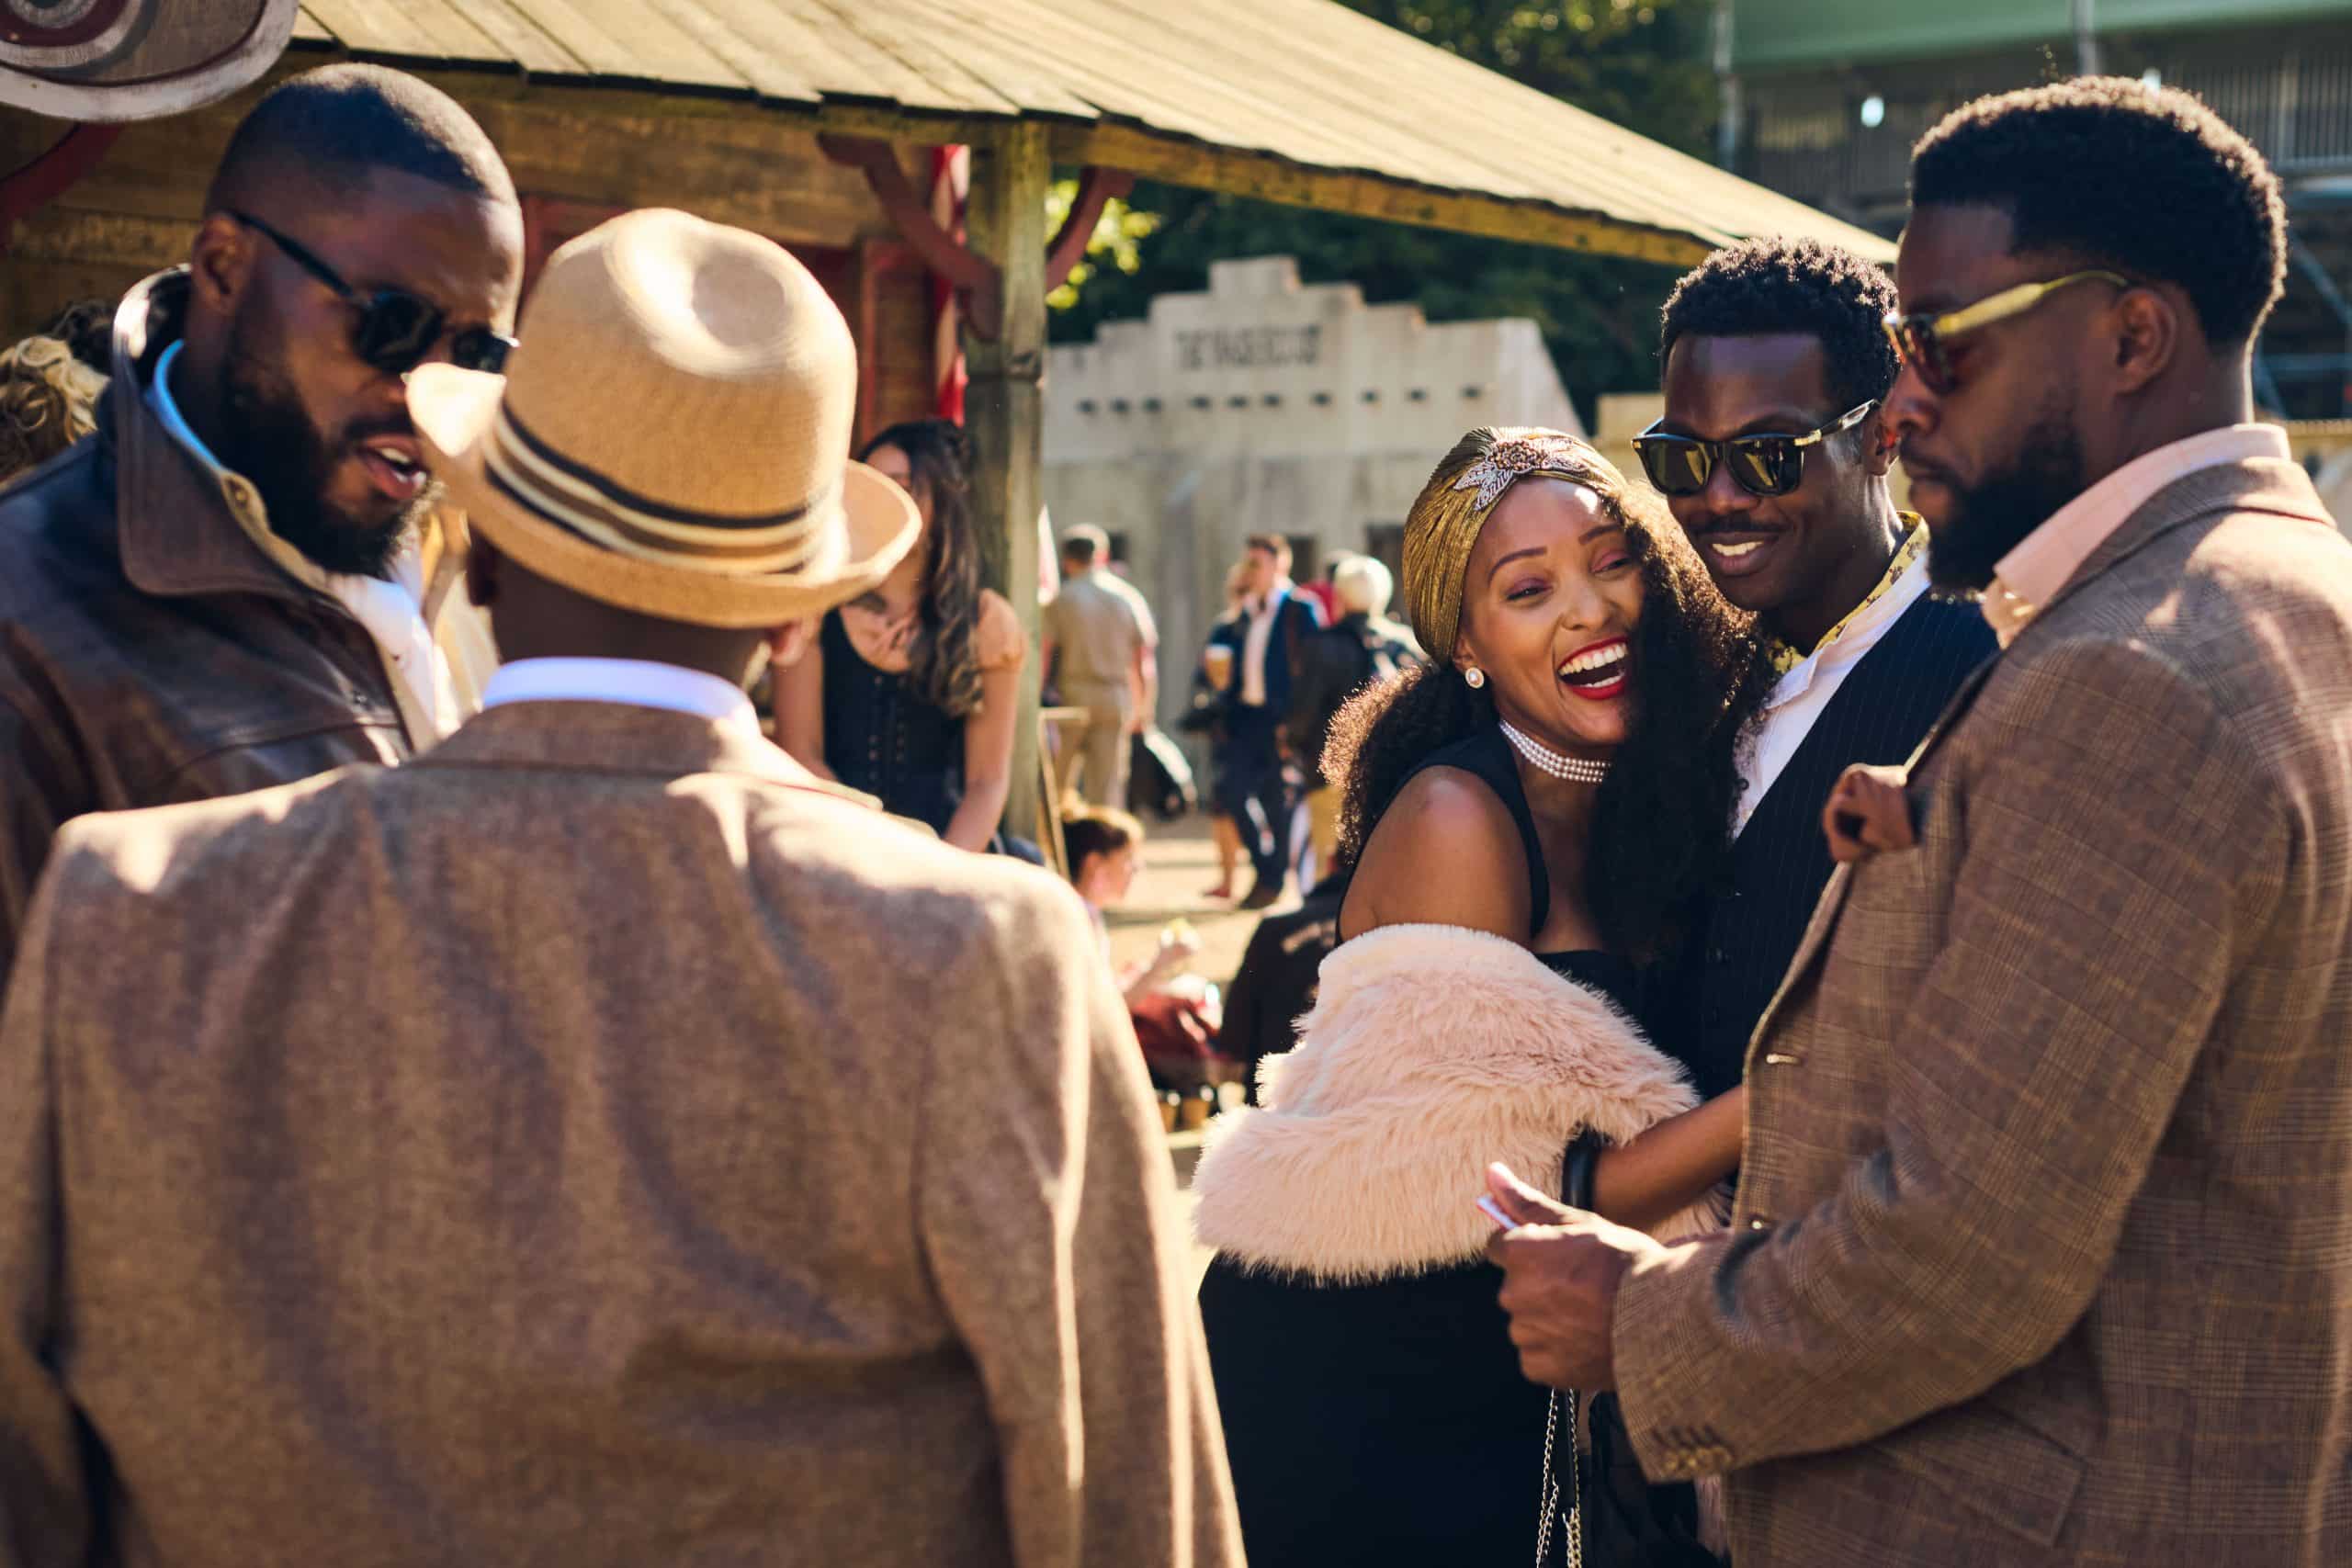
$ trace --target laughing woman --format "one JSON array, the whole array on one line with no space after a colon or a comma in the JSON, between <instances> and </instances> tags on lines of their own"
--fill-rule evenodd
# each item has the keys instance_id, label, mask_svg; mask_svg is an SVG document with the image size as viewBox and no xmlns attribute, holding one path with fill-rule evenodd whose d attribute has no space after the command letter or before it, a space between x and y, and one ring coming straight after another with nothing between
<instances>
[{"instance_id":1,"label":"laughing woman","mask_svg":"<svg viewBox=\"0 0 2352 1568\"><path fill-rule=\"evenodd\" d=\"M1363 694L1340 716L1325 766L1342 790L1341 857L1350 875L1335 950L1295 1049L1261 1067L1262 1108L1225 1118L1194 1179L1198 1235L1217 1251L1200 1297L1250 1557L1258 1565L1522 1562L1538 1537L1532 1501L1546 1467L1549 1394L1522 1381L1483 1247L1493 1227L1474 1206L1488 1161L1526 1162L1589 1209L1665 1235L1713 1223L1713 1193L1741 1156L1742 1091L1696 1105L1688 1065L1643 1036L1643 964L1667 951L1724 852L1736 786L1731 742L1762 689L1755 643L1669 522L1654 521L1614 468L1582 442L1553 431L1474 431L1442 462L1408 513L1404 559L1407 608L1432 665ZM1601 1401L1578 1489L1585 1563L1708 1563L1699 1503L1689 1487L1649 1487L1612 1456L1613 1406ZM1557 1512L1551 1514L1549 1562L1567 1561ZM1557 1442L1564 1492L1571 1434Z\"/></svg>"}]
</instances>

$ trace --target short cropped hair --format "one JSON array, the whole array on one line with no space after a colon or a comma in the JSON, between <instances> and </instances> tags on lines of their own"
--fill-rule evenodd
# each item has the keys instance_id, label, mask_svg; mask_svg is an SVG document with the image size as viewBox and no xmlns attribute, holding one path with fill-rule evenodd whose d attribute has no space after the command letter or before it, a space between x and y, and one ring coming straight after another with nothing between
<instances>
[{"instance_id":1,"label":"short cropped hair","mask_svg":"<svg viewBox=\"0 0 2352 1568\"><path fill-rule=\"evenodd\" d=\"M1065 558L1080 565L1091 565L1099 559L1108 559L1110 549L1108 536L1104 530L1091 525L1079 525L1066 531L1061 540L1061 553Z\"/></svg>"},{"instance_id":2,"label":"short cropped hair","mask_svg":"<svg viewBox=\"0 0 2352 1568\"><path fill-rule=\"evenodd\" d=\"M246 199L253 187L273 177L305 177L329 190L360 183L372 172L398 173L507 205L518 200L511 175L485 132L456 100L416 77L380 66L342 62L291 77L263 97L234 131L207 197L208 210L223 210Z\"/></svg>"},{"instance_id":3,"label":"short cropped hair","mask_svg":"<svg viewBox=\"0 0 2352 1568\"><path fill-rule=\"evenodd\" d=\"M2282 291L2286 257L2286 213L2278 180L2254 145L2191 94L2128 78L2089 77L1978 99L1950 114L1917 143L1910 170L1913 208L1984 204L2005 209L2014 223L2013 253L2054 252L2142 280L2172 283L2187 293L2210 343L2230 346L2249 341Z\"/></svg>"},{"instance_id":4,"label":"short cropped hair","mask_svg":"<svg viewBox=\"0 0 2352 1568\"><path fill-rule=\"evenodd\" d=\"M1747 336L1803 333L1821 342L1833 414L1886 396L1900 367L1881 322L1896 305L1896 291L1882 267L1849 251L1810 239L1761 237L1717 250L1677 283L1661 313L1660 365L1679 340L1687 336Z\"/></svg>"},{"instance_id":5,"label":"short cropped hair","mask_svg":"<svg viewBox=\"0 0 2352 1568\"><path fill-rule=\"evenodd\" d=\"M1385 565L1375 558L1361 555L1345 558L1331 570L1334 594L1344 612L1378 618L1385 615L1394 592L1394 578Z\"/></svg>"},{"instance_id":6,"label":"short cropped hair","mask_svg":"<svg viewBox=\"0 0 2352 1568\"><path fill-rule=\"evenodd\" d=\"M1244 541L1245 550L1264 550L1273 557L1278 566L1286 567L1293 560L1293 550L1287 539L1278 535L1254 533L1248 536Z\"/></svg>"}]
</instances>

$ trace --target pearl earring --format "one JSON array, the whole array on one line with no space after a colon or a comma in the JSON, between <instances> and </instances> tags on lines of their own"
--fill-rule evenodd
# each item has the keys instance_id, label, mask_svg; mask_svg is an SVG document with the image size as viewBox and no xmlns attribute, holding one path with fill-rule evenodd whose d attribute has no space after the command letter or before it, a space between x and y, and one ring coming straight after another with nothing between
<instances>
[{"instance_id":1,"label":"pearl earring","mask_svg":"<svg viewBox=\"0 0 2352 1568\"><path fill-rule=\"evenodd\" d=\"M1474 689L1482 688L1486 682L1486 677L1483 671L1473 665L1464 671L1464 678L1467 685Z\"/></svg>"}]
</instances>

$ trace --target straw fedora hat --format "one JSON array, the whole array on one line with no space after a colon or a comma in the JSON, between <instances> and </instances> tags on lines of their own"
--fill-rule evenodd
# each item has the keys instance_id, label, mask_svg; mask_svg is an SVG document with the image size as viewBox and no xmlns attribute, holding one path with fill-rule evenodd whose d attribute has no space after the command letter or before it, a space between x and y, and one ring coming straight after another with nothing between
<instances>
[{"instance_id":1,"label":"straw fedora hat","mask_svg":"<svg viewBox=\"0 0 2352 1568\"><path fill-rule=\"evenodd\" d=\"M597 601L662 619L733 629L773 626L821 613L876 586L910 548L920 525L912 500L888 478L848 458L855 396L855 350L842 314L809 272L774 242L673 210L647 209L614 218L551 256L524 310L518 343L502 376L428 363L410 373L407 400L430 468L482 536L528 570Z\"/></svg>"}]
</instances>

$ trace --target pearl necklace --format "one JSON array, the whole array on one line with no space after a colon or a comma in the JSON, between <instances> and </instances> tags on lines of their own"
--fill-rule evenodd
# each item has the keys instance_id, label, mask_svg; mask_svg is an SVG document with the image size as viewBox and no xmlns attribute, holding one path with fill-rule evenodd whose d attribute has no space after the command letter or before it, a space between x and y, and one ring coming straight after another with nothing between
<instances>
[{"instance_id":1,"label":"pearl necklace","mask_svg":"<svg viewBox=\"0 0 2352 1568\"><path fill-rule=\"evenodd\" d=\"M1498 720L1503 735L1515 750L1530 763L1553 777L1587 784L1599 784L1606 779L1610 763L1555 752L1518 729L1507 720Z\"/></svg>"}]
</instances>

